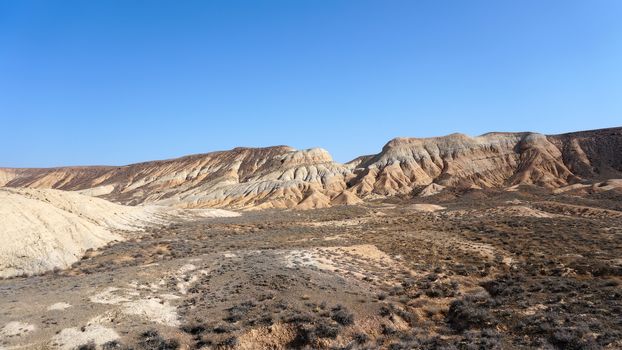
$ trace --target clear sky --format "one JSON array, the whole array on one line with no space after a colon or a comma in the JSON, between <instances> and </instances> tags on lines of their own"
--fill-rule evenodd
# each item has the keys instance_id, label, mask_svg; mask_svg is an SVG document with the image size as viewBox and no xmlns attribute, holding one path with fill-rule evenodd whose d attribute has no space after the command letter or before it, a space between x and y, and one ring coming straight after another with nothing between
<instances>
[{"instance_id":1,"label":"clear sky","mask_svg":"<svg viewBox=\"0 0 622 350\"><path fill-rule=\"evenodd\" d=\"M25 167L100 164L123 164L247 146L290 145L297 148L324 147L339 161L347 161L359 155L377 153L389 139L399 136L427 137L457 132L475 135L490 131L533 131L553 133L622 125L622 0L453 0L351 0L269 0L141 1L1 0L0 6L0 166Z\"/></svg>"}]
</instances>

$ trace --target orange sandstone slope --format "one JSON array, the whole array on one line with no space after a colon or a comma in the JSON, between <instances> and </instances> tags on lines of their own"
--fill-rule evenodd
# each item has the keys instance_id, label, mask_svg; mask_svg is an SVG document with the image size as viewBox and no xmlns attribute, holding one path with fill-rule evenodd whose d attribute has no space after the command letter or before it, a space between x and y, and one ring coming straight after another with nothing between
<instances>
[{"instance_id":1,"label":"orange sandstone slope","mask_svg":"<svg viewBox=\"0 0 622 350\"><path fill-rule=\"evenodd\" d=\"M491 133L476 137L457 134L433 138L399 138L392 140L377 155L363 156L345 164L335 163L324 149L297 150L286 146L262 148L238 148L228 151L188 156L171 160L155 161L116 167L75 167L44 169L0 169L0 186L48 188L75 190L125 204L155 203L180 207L281 208L314 208L345 204L356 204L363 198L420 193L430 195L448 188L499 188L520 184L531 184L551 188L556 188L579 182L593 182L611 178L622 178L622 127L547 136L535 133Z\"/></svg>"}]
</instances>

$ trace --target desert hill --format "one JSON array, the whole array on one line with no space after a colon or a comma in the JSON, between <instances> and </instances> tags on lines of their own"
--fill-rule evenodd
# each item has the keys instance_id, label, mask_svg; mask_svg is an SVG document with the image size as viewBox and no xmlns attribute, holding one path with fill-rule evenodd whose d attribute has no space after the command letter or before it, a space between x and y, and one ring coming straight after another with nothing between
<instances>
[{"instance_id":1,"label":"desert hill","mask_svg":"<svg viewBox=\"0 0 622 350\"><path fill-rule=\"evenodd\" d=\"M98 248L112 241L123 241L128 234L132 234L148 226L165 224L173 220L188 216L208 217L213 216L234 216L238 214L221 210L186 211L154 206L124 206L101 199L70 192L50 189L0 188L0 216L2 220L0 227L0 277L37 273L57 268L66 268L81 257L86 250Z\"/></svg>"},{"instance_id":2,"label":"desert hill","mask_svg":"<svg viewBox=\"0 0 622 350\"><path fill-rule=\"evenodd\" d=\"M13 187L48 188L76 191L128 205L152 203L183 208L225 207L234 208L315 208L341 204L354 204L365 198L415 194L431 195L449 188L501 188L521 184L530 184L554 189L577 183L598 181L622 177L622 127L555 135L546 135L528 132L514 133L490 133L475 137L459 134L430 138L397 138L388 142L378 154L360 157L346 164L336 163L327 151L322 149L297 150L286 146L259 148L243 148L117 167L73 167L42 169L0 169L0 186Z\"/></svg>"},{"instance_id":3,"label":"desert hill","mask_svg":"<svg viewBox=\"0 0 622 350\"><path fill-rule=\"evenodd\" d=\"M330 200L340 195L345 189L347 180L353 176L350 167L334 162L328 152L322 149L298 150L284 146L263 148L238 148L228 151L189 156L170 160L148 162L119 167L32 169L0 169L0 179L4 178L4 186L11 187L51 188L74 191L81 191L124 204L156 203L181 207L236 207L285 208L300 205L305 209L311 201L311 207L330 205ZM302 201L313 195L306 203Z\"/></svg>"},{"instance_id":4,"label":"desert hill","mask_svg":"<svg viewBox=\"0 0 622 350\"><path fill-rule=\"evenodd\" d=\"M431 138L399 138L389 141L378 154L361 156L345 164L338 163L323 149L296 150L290 147L243 148L117 167L78 167L0 170L0 343L0 349L267 349L402 348L406 349L471 348L501 349L512 348L621 348L619 315L622 233L622 128L548 136L534 133L490 133L475 137L460 134ZM234 211L206 207L244 208L332 208L305 211L279 210Z\"/></svg>"}]
</instances>

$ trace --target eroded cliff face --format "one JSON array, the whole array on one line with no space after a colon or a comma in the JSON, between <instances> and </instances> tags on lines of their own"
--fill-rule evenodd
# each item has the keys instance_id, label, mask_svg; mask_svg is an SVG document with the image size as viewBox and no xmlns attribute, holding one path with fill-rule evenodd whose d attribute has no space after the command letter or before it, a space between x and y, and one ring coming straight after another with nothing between
<instances>
[{"instance_id":1,"label":"eroded cliff face","mask_svg":"<svg viewBox=\"0 0 622 350\"><path fill-rule=\"evenodd\" d=\"M309 196L320 196L325 205L318 204L311 207L329 206L331 200L343 192L345 184L351 173L348 167L334 162L328 152L320 148L300 151L284 146L263 148L237 148L233 150L185 157L169 160L148 162L118 167L35 169L4 169L0 171L5 186L15 187L51 188L81 192L125 204L155 203L180 207L228 207L287 208L299 205Z\"/></svg>"},{"instance_id":2,"label":"eroded cliff face","mask_svg":"<svg viewBox=\"0 0 622 350\"><path fill-rule=\"evenodd\" d=\"M262 148L237 148L232 150L184 157L170 160L148 162L119 167L84 167L41 169L0 169L0 185L16 187L52 188L78 191L125 204L155 203L180 207L281 208L317 208L340 204L357 204L363 198L414 194L432 195L448 188L495 188L524 184L555 188L583 181L622 177L622 127L550 136L534 133L491 133L476 137L459 134L433 138L396 138L385 145L381 152L375 155L360 157L346 164L335 163L329 153L322 149L297 150L286 146Z\"/></svg>"},{"instance_id":3,"label":"eroded cliff face","mask_svg":"<svg viewBox=\"0 0 622 350\"><path fill-rule=\"evenodd\" d=\"M387 195L406 194L417 188L433 185L445 187L466 187L485 188L509 186L517 184L532 184L547 187L559 187L580 179L566 167L561 150L548 140L546 136L534 133L490 133L474 138L460 134L454 134L444 137L420 139L408 138L400 138L392 140L384 147L382 152L359 166L359 174L353 184L356 193L363 196L371 194Z\"/></svg>"},{"instance_id":4,"label":"eroded cliff face","mask_svg":"<svg viewBox=\"0 0 622 350\"><path fill-rule=\"evenodd\" d=\"M611 128L605 129L578 132L547 137L562 153L563 159L569 170L575 175L585 179L593 179L604 180L610 178L620 177L622 166L622 128Z\"/></svg>"},{"instance_id":5,"label":"eroded cliff face","mask_svg":"<svg viewBox=\"0 0 622 350\"><path fill-rule=\"evenodd\" d=\"M519 154L514 150L522 136L515 134L490 134L473 138L460 134L453 134L443 137L419 139L415 138L399 138L392 140L384 146L382 152L359 166L359 173L353 187L357 193L364 196L369 194L392 195L409 193L416 187L436 183L443 186L455 186L465 181L474 186L487 187L501 186L513 173L517 166Z\"/></svg>"}]
</instances>

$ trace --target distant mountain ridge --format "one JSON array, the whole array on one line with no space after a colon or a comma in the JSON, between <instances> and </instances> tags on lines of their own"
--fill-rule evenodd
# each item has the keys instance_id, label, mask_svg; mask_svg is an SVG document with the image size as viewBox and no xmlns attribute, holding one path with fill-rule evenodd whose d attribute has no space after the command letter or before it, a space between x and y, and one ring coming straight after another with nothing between
<instances>
[{"instance_id":1,"label":"distant mountain ridge","mask_svg":"<svg viewBox=\"0 0 622 350\"><path fill-rule=\"evenodd\" d=\"M0 186L15 187L49 188L76 191L128 205L151 203L191 208L214 207L243 208L319 208L339 204L355 204L366 198L402 195L431 195L448 188L502 188L520 184L530 184L550 188L556 188L576 183L604 180L610 178L622 178L622 128L610 128L555 135L545 135L531 132L511 133L489 133L475 137L459 134L430 138L397 138L388 142L378 154L360 157L345 164L335 162L326 150L319 148L299 150L286 146L259 148L236 148L232 150L193 155L174 159L138 163L125 166L67 167L40 169L20 169L0 168Z\"/></svg>"}]
</instances>

